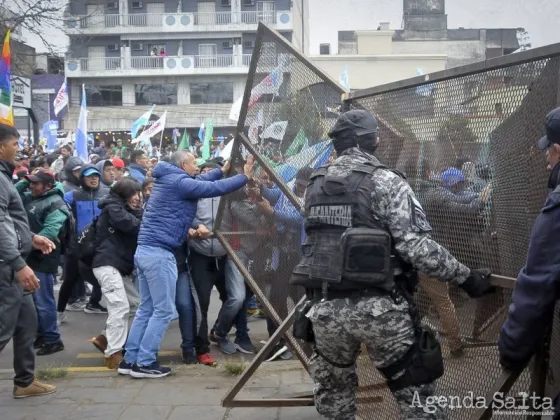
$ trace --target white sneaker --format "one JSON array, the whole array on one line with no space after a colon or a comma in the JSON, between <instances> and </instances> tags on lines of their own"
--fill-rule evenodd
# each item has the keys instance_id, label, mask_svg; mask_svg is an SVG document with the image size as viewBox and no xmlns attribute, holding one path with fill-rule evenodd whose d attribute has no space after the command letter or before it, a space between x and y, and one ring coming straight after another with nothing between
<instances>
[{"instance_id":1,"label":"white sneaker","mask_svg":"<svg viewBox=\"0 0 560 420\"><path fill-rule=\"evenodd\" d=\"M59 326L63 323L64 323L66 319L66 315L65 312L57 312L57 326Z\"/></svg>"},{"instance_id":2,"label":"white sneaker","mask_svg":"<svg viewBox=\"0 0 560 420\"><path fill-rule=\"evenodd\" d=\"M67 306L66 310L73 312L83 312L86 306L86 302L82 301L77 301L73 303L68 305Z\"/></svg>"}]
</instances>

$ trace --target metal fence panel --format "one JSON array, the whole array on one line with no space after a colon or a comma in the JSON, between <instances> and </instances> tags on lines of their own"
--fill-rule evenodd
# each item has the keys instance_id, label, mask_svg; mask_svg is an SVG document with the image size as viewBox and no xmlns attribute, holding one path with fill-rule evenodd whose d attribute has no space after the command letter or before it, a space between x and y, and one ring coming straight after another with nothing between
<instances>
[{"instance_id":1,"label":"metal fence panel","mask_svg":"<svg viewBox=\"0 0 560 420\"><path fill-rule=\"evenodd\" d=\"M558 103L560 64L560 48L532 56L525 54L440 73L435 80L416 79L350 94L345 104L346 108L366 108L379 119L381 142L377 154L382 163L404 172L426 210L436 240L451 250L460 261L472 268L489 267L496 274L514 278L524 264L530 229L546 197L546 172L543 153L536 150L536 142L544 133L544 115ZM318 167L332 158L332 149L326 135L338 116L342 89L291 47L275 32L261 24L250 70L234 150L234 167L240 171L245 157L250 153L258 160L257 183L222 200L219 235L271 318L279 324L302 296L304 291L288 285L292 269L300 258L302 186L298 181L307 167ZM438 382L437 394L451 396L485 396L501 374L496 342L511 299L513 283L482 299L472 300L457 289L423 276L415 299L426 321L442 334L446 373ZM368 419L400 419L396 403L364 350L358 360L360 386L357 392L359 418ZM451 339L458 334L466 347L466 355L457 359L450 354ZM311 349L287 335L295 352L306 366ZM529 390L531 378L528 370L520 376L509 394ZM449 419L469 419L473 410L447 408ZM560 341L556 324L550 350L558 354ZM552 395L559 388L551 382L546 389ZM549 379L560 369L553 365Z\"/></svg>"}]
</instances>

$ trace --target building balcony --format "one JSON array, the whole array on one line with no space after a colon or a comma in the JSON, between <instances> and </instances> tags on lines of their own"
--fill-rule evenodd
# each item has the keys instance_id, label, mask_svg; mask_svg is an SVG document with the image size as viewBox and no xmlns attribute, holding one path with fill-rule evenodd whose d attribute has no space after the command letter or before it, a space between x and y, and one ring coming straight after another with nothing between
<instances>
[{"instance_id":1,"label":"building balcony","mask_svg":"<svg viewBox=\"0 0 560 420\"><path fill-rule=\"evenodd\" d=\"M112 57L88 58L66 58L65 63L65 73L67 77L104 77L127 76L131 77L144 76L179 75L247 74L251 58L251 54L230 55L188 56L168 56L164 57L152 56Z\"/></svg>"},{"instance_id":2,"label":"building balcony","mask_svg":"<svg viewBox=\"0 0 560 420\"><path fill-rule=\"evenodd\" d=\"M176 13L154 14L131 14L123 15L115 14L84 16L73 16L66 20L67 35L112 35L145 33L202 32L255 31L260 21L278 30L293 30L292 11L286 10L284 11L261 12L255 11L200 13Z\"/></svg>"}]
</instances>

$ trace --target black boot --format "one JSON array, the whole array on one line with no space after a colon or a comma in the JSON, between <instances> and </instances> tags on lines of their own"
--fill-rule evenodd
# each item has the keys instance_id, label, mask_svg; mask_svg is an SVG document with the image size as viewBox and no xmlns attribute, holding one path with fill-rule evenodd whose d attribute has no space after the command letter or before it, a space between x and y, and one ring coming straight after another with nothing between
<instances>
[{"instance_id":1,"label":"black boot","mask_svg":"<svg viewBox=\"0 0 560 420\"><path fill-rule=\"evenodd\" d=\"M36 354L37 356L41 356L53 354L64 350L64 346L62 341L58 341L58 342L50 344L45 344L38 350Z\"/></svg>"}]
</instances>

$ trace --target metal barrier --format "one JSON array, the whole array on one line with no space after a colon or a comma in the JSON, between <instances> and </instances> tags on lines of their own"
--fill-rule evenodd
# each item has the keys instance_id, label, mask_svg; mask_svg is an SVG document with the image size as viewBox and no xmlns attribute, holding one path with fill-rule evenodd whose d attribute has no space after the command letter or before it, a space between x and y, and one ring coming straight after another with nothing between
<instances>
[{"instance_id":1,"label":"metal barrier","mask_svg":"<svg viewBox=\"0 0 560 420\"><path fill-rule=\"evenodd\" d=\"M526 371L507 374L500 366L496 342L509 305L517 273L524 264L530 229L545 199L547 175L543 153L535 149L536 142L544 133L544 115L560 102L560 44L343 95L344 103L339 99L343 89L299 53L278 34L261 23L251 64L233 154L233 166L240 170L245 156L252 153L258 162L257 183L222 200L219 215L218 237L270 317L279 328L223 401L224 406L312 405L311 394L304 398L248 401L234 398L283 335L306 368L312 349L294 340L290 329L294 307L304 292L288 284L292 268L299 261L302 193L305 167L318 167L330 161L332 149L326 135L342 109L364 108L378 117L381 143L376 154L383 163L404 173L427 213L435 239L450 250L461 262L472 268L491 267L496 292L477 300L469 299L463 292L423 275L415 299L425 322L441 333L446 372L437 384L437 396L485 396L497 390L512 395L531 390L551 397L560 389L552 382L560 367L555 359L547 375L548 351L546 343ZM364 350L358 360L358 417L369 420L400 418L395 400ZM449 419L491 418L493 409L446 409ZM560 330L556 316L550 346L552 354L560 354ZM450 355L460 339L467 352L461 358Z\"/></svg>"}]
</instances>

